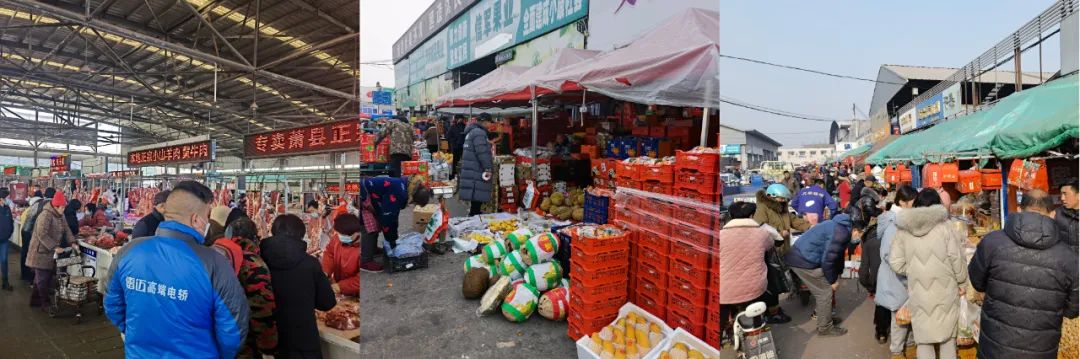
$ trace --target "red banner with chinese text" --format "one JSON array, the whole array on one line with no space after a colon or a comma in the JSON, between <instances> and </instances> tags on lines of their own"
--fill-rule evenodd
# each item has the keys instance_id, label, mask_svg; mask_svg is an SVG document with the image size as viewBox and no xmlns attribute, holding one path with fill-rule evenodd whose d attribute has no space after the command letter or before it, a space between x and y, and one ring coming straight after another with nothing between
<instances>
[{"instance_id":1,"label":"red banner with chinese text","mask_svg":"<svg viewBox=\"0 0 1080 359\"><path fill-rule=\"evenodd\" d=\"M148 166L165 164L207 162L213 160L213 147L211 140L144 150L132 151L128 153L128 166Z\"/></svg>"},{"instance_id":2,"label":"red banner with chinese text","mask_svg":"<svg viewBox=\"0 0 1080 359\"><path fill-rule=\"evenodd\" d=\"M358 194L360 191L360 184L357 182L347 182L345 186L345 192L351 194ZM333 194L340 192L340 185L336 184L329 184L326 188L326 192Z\"/></svg>"},{"instance_id":3,"label":"red banner with chinese text","mask_svg":"<svg viewBox=\"0 0 1080 359\"><path fill-rule=\"evenodd\" d=\"M355 150L360 144L361 133L359 120L351 119L290 129L247 135L244 140L244 153L246 157L270 157L347 150Z\"/></svg>"}]
</instances>

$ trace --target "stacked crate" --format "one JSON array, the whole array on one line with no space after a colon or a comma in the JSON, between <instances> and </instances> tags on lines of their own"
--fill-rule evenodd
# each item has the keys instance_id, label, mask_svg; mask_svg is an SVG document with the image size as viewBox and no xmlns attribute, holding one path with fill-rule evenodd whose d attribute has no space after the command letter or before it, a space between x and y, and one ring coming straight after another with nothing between
<instances>
[{"instance_id":1,"label":"stacked crate","mask_svg":"<svg viewBox=\"0 0 1080 359\"><path fill-rule=\"evenodd\" d=\"M662 319L667 319L670 254L670 239L673 210L672 202L652 196L632 196L630 202L634 213L641 218L642 225L637 227L635 247L636 251L635 263L636 267L636 285L634 289L636 296L635 304Z\"/></svg>"},{"instance_id":2,"label":"stacked crate","mask_svg":"<svg viewBox=\"0 0 1080 359\"><path fill-rule=\"evenodd\" d=\"M629 233L614 226L604 225L594 229L580 228L574 233L571 242L571 262L570 267L571 291L568 315L568 335L575 340L591 333L597 332L616 318L620 307L627 302L627 296L629 257ZM610 235L596 235L600 233L607 233Z\"/></svg>"},{"instance_id":3,"label":"stacked crate","mask_svg":"<svg viewBox=\"0 0 1080 359\"><path fill-rule=\"evenodd\" d=\"M495 161L496 171L494 181L498 184L497 189L497 208L501 211L514 213L520 204L519 193L516 187L515 164L513 156L496 156Z\"/></svg>"},{"instance_id":4,"label":"stacked crate","mask_svg":"<svg viewBox=\"0 0 1080 359\"><path fill-rule=\"evenodd\" d=\"M669 195L673 195L674 171L674 166L669 163L662 163L658 164L643 164L638 166L639 170L639 178L642 190L660 194Z\"/></svg>"},{"instance_id":5,"label":"stacked crate","mask_svg":"<svg viewBox=\"0 0 1080 359\"><path fill-rule=\"evenodd\" d=\"M687 198L701 202L719 204L721 199L722 189L722 184L719 178L719 153L697 153L682 151L676 151L675 173L674 196Z\"/></svg>"},{"instance_id":6,"label":"stacked crate","mask_svg":"<svg viewBox=\"0 0 1080 359\"><path fill-rule=\"evenodd\" d=\"M629 163L625 161L617 161L615 164L615 179L616 187L620 187L636 189L642 189L641 187L639 165L635 163Z\"/></svg>"}]
</instances>

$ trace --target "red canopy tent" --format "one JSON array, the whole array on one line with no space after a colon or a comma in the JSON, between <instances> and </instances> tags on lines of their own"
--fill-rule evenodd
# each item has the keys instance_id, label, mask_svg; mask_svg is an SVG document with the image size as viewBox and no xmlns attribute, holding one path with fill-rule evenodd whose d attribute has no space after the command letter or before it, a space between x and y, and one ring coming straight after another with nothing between
<instances>
[{"instance_id":1,"label":"red canopy tent","mask_svg":"<svg viewBox=\"0 0 1080 359\"><path fill-rule=\"evenodd\" d=\"M492 98L499 93L495 89L512 81L530 68L518 66L502 66L489 73L471 82L437 98L438 107L466 106L481 102L490 102Z\"/></svg>"}]
</instances>

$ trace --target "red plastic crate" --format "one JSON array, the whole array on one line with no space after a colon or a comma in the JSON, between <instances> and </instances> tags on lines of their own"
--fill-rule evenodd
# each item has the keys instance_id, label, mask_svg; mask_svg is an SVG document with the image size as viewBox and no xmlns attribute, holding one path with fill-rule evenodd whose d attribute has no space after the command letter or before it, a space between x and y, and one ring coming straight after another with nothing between
<instances>
[{"instance_id":1,"label":"red plastic crate","mask_svg":"<svg viewBox=\"0 0 1080 359\"><path fill-rule=\"evenodd\" d=\"M720 193L712 194L702 193L689 189L685 189L675 188L673 191L673 196L680 197L712 205L717 205L720 203L721 195Z\"/></svg>"},{"instance_id":2,"label":"red plastic crate","mask_svg":"<svg viewBox=\"0 0 1080 359\"><path fill-rule=\"evenodd\" d=\"M696 266L678 259L669 259L669 275L689 282L701 288L708 288L710 280L710 271L705 267Z\"/></svg>"},{"instance_id":3,"label":"red plastic crate","mask_svg":"<svg viewBox=\"0 0 1080 359\"><path fill-rule=\"evenodd\" d=\"M624 161L620 161L616 163L615 172L616 178L628 179L633 180L639 180L639 170L637 164L622 162Z\"/></svg>"},{"instance_id":4,"label":"red plastic crate","mask_svg":"<svg viewBox=\"0 0 1080 359\"><path fill-rule=\"evenodd\" d=\"M650 128L646 126L635 126L632 130L632 135L637 136L642 136L646 137L650 136Z\"/></svg>"},{"instance_id":5,"label":"red plastic crate","mask_svg":"<svg viewBox=\"0 0 1080 359\"><path fill-rule=\"evenodd\" d=\"M666 126L651 126L649 132L649 136L652 137L665 137L666 135Z\"/></svg>"},{"instance_id":6,"label":"red plastic crate","mask_svg":"<svg viewBox=\"0 0 1080 359\"><path fill-rule=\"evenodd\" d=\"M719 306L715 307L707 307L706 310L707 311L706 318L706 327L708 328L712 327L713 328L719 328L720 317Z\"/></svg>"},{"instance_id":7,"label":"red plastic crate","mask_svg":"<svg viewBox=\"0 0 1080 359\"><path fill-rule=\"evenodd\" d=\"M645 181L655 181L668 184L674 183L675 179L674 172L674 166L671 164L657 164L653 165L647 164L639 165L640 176L639 174L639 179Z\"/></svg>"},{"instance_id":8,"label":"red plastic crate","mask_svg":"<svg viewBox=\"0 0 1080 359\"><path fill-rule=\"evenodd\" d=\"M700 338L704 336L705 328L704 320L696 322L674 310L668 306L666 322L671 328L682 328L696 337Z\"/></svg>"},{"instance_id":9,"label":"red plastic crate","mask_svg":"<svg viewBox=\"0 0 1080 359\"><path fill-rule=\"evenodd\" d=\"M583 335L588 335L598 331L615 320L618 315L618 308L613 312L609 314L601 314L585 315L588 314L577 310L572 306L570 306L567 318L568 324L577 327Z\"/></svg>"},{"instance_id":10,"label":"red plastic crate","mask_svg":"<svg viewBox=\"0 0 1080 359\"><path fill-rule=\"evenodd\" d=\"M710 231L700 228L682 223L673 223L671 226L671 236L674 240L687 242L705 250L714 248L717 232L715 231Z\"/></svg>"},{"instance_id":11,"label":"red plastic crate","mask_svg":"<svg viewBox=\"0 0 1080 359\"><path fill-rule=\"evenodd\" d=\"M707 326L706 325L705 342L715 349L720 350L721 333L720 329Z\"/></svg>"},{"instance_id":12,"label":"red plastic crate","mask_svg":"<svg viewBox=\"0 0 1080 359\"><path fill-rule=\"evenodd\" d=\"M652 229L646 228L637 233L637 244L642 247L646 247L664 255L670 255L670 241L668 236L653 232Z\"/></svg>"},{"instance_id":13,"label":"red plastic crate","mask_svg":"<svg viewBox=\"0 0 1080 359\"><path fill-rule=\"evenodd\" d=\"M595 301L586 300L582 297L571 293L570 300L570 308L573 308L578 311L583 313L583 315L589 317L595 314L605 314L618 311L627 301L625 296L623 296Z\"/></svg>"},{"instance_id":14,"label":"red plastic crate","mask_svg":"<svg viewBox=\"0 0 1080 359\"><path fill-rule=\"evenodd\" d=\"M681 295L669 291L668 296L668 301L667 305L669 311L674 311L678 313L693 322L699 322L704 324L708 314L706 307L703 302L695 302Z\"/></svg>"},{"instance_id":15,"label":"red plastic crate","mask_svg":"<svg viewBox=\"0 0 1080 359\"><path fill-rule=\"evenodd\" d=\"M716 294L718 297L719 289L719 276L718 271L710 271L709 274L708 288L711 294Z\"/></svg>"},{"instance_id":16,"label":"red plastic crate","mask_svg":"<svg viewBox=\"0 0 1080 359\"><path fill-rule=\"evenodd\" d=\"M634 203L640 210L661 217L660 219L667 222L666 217L670 217L674 206L669 202L653 198L639 198ZM650 223L655 222L650 220Z\"/></svg>"},{"instance_id":17,"label":"red plastic crate","mask_svg":"<svg viewBox=\"0 0 1080 359\"><path fill-rule=\"evenodd\" d=\"M571 279L571 288L573 288L573 295L580 295L584 300L591 301L598 301L613 298L617 298L625 293L629 282L617 282L600 285L588 286L581 284L581 282L575 279Z\"/></svg>"},{"instance_id":18,"label":"red plastic crate","mask_svg":"<svg viewBox=\"0 0 1080 359\"><path fill-rule=\"evenodd\" d=\"M576 341L580 339L586 335L573 323L568 323L567 328L567 334L572 340Z\"/></svg>"},{"instance_id":19,"label":"red plastic crate","mask_svg":"<svg viewBox=\"0 0 1080 359\"><path fill-rule=\"evenodd\" d=\"M641 182L634 179L622 178L615 178L616 187L621 187L635 189L641 190Z\"/></svg>"},{"instance_id":20,"label":"red plastic crate","mask_svg":"<svg viewBox=\"0 0 1080 359\"><path fill-rule=\"evenodd\" d=\"M675 240L671 242L670 249L670 257L698 266L704 267L709 265L709 262L712 258L709 252L704 251L693 245L680 241Z\"/></svg>"},{"instance_id":21,"label":"red plastic crate","mask_svg":"<svg viewBox=\"0 0 1080 359\"><path fill-rule=\"evenodd\" d=\"M637 251L637 258L638 263L643 263L650 264L658 268L668 268L669 264L669 260L668 256L648 247L644 247L638 244Z\"/></svg>"},{"instance_id":22,"label":"red plastic crate","mask_svg":"<svg viewBox=\"0 0 1080 359\"><path fill-rule=\"evenodd\" d=\"M596 270L612 266L616 266L625 264L629 262L629 246L618 249L602 251L591 251L586 249L586 247L580 247L572 246L571 256L573 261L579 264L586 270Z\"/></svg>"},{"instance_id":23,"label":"red plastic crate","mask_svg":"<svg viewBox=\"0 0 1080 359\"><path fill-rule=\"evenodd\" d=\"M628 249L630 243L629 232L625 233L621 236L605 238L594 238L587 236L578 235L575 230L571 238L572 248L576 250L583 250L592 253L597 253L611 251Z\"/></svg>"},{"instance_id":24,"label":"red plastic crate","mask_svg":"<svg viewBox=\"0 0 1080 359\"><path fill-rule=\"evenodd\" d=\"M666 297L659 298L655 298L643 293L638 293L636 302L634 303L646 311L662 320L667 321L667 316Z\"/></svg>"},{"instance_id":25,"label":"red plastic crate","mask_svg":"<svg viewBox=\"0 0 1080 359\"><path fill-rule=\"evenodd\" d=\"M668 292L665 283L655 283L647 279L639 278L637 293L643 293L653 298L661 298L666 297Z\"/></svg>"},{"instance_id":26,"label":"red plastic crate","mask_svg":"<svg viewBox=\"0 0 1080 359\"><path fill-rule=\"evenodd\" d=\"M667 137L688 137L690 133L690 127L677 127L671 126L667 128Z\"/></svg>"},{"instance_id":27,"label":"red plastic crate","mask_svg":"<svg viewBox=\"0 0 1080 359\"><path fill-rule=\"evenodd\" d=\"M578 263L571 261L570 268L571 266L570 274L571 278L578 281L585 286L598 286L608 284L621 282L626 283L628 280L627 273L629 265L628 263L618 266L611 266L596 270L587 270Z\"/></svg>"},{"instance_id":28,"label":"red plastic crate","mask_svg":"<svg viewBox=\"0 0 1080 359\"><path fill-rule=\"evenodd\" d=\"M719 173L720 157L719 153L694 153L678 150L680 151L676 151L676 170L683 168L696 170L696 171L704 173Z\"/></svg>"},{"instance_id":29,"label":"red plastic crate","mask_svg":"<svg viewBox=\"0 0 1080 359\"><path fill-rule=\"evenodd\" d=\"M649 180L647 181L643 181L641 186L643 191L667 195L673 195L674 186L670 183L665 183Z\"/></svg>"},{"instance_id":30,"label":"red plastic crate","mask_svg":"<svg viewBox=\"0 0 1080 359\"><path fill-rule=\"evenodd\" d=\"M704 173L686 169L681 169L676 172L675 188L678 188L694 190L700 193L713 194L719 193L719 175L715 173Z\"/></svg>"},{"instance_id":31,"label":"red plastic crate","mask_svg":"<svg viewBox=\"0 0 1080 359\"><path fill-rule=\"evenodd\" d=\"M637 268L637 275L639 279L644 279L652 281L652 282L666 287L668 278L667 267L659 267L651 263L639 261L636 262Z\"/></svg>"},{"instance_id":32,"label":"red plastic crate","mask_svg":"<svg viewBox=\"0 0 1080 359\"><path fill-rule=\"evenodd\" d=\"M693 303L699 303L701 306L708 302L708 290L703 286L698 286L684 279L677 277L669 276L668 285L668 290L669 294L677 295L690 301Z\"/></svg>"},{"instance_id":33,"label":"red plastic crate","mask_svg":"<svg viewBox=\"0 0 1080 359\"><path fill-rule=\"evenodd\" d=\"M672 209L672 218L678 221L699 227L703 230L708 231L718 230L720 221L719 211L703 211L702 209L690 206L674 205Z\"/></svg>"}]
</instances>

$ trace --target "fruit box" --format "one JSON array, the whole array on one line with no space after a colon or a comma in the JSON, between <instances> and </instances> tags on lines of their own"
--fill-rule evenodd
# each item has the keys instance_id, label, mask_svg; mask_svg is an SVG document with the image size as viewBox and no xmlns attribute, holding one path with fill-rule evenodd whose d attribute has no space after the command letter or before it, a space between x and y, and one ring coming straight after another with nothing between
<instances>
[{"instance_id":1,"label":"fruit box","mask_svg":"<svg viewBox=\"0 0 1080 359\"><path fill-rule=\"evenodd\" d=\"M661 327L661 332L665 339L660 342L647 353L642 353L641 358L655 358L659 352L659 349L663 347L674 334L674 332L664 321L632 303L625 303L619 310L619 315L610 324L615 324L619 318L625 318L629 312L633 312L639 316L643 317L648 321L656 324ZM596 353L589 349L589 336L593 333L582 333L582 337L576 341L577 355L577 359L601 359L600 354ZM716 358L720 355L714 350Z\"/></svg>"},{"instance_id":2,"label":"fruit box","mask_svg":"<svg viewBox=\"0 0 1080 359\"><path fill-rule=\"evenodd\" d=\"M681 328L677 328L672 334L659 348L659 350L654 350L658 357L660 353L669 350L677 343L683 343L689 348L700 352L707 358L711 357L716 358L720 357L719 351L706 343L701 339L694 336L687 331Z\"/></svg>"}]
</instances>

